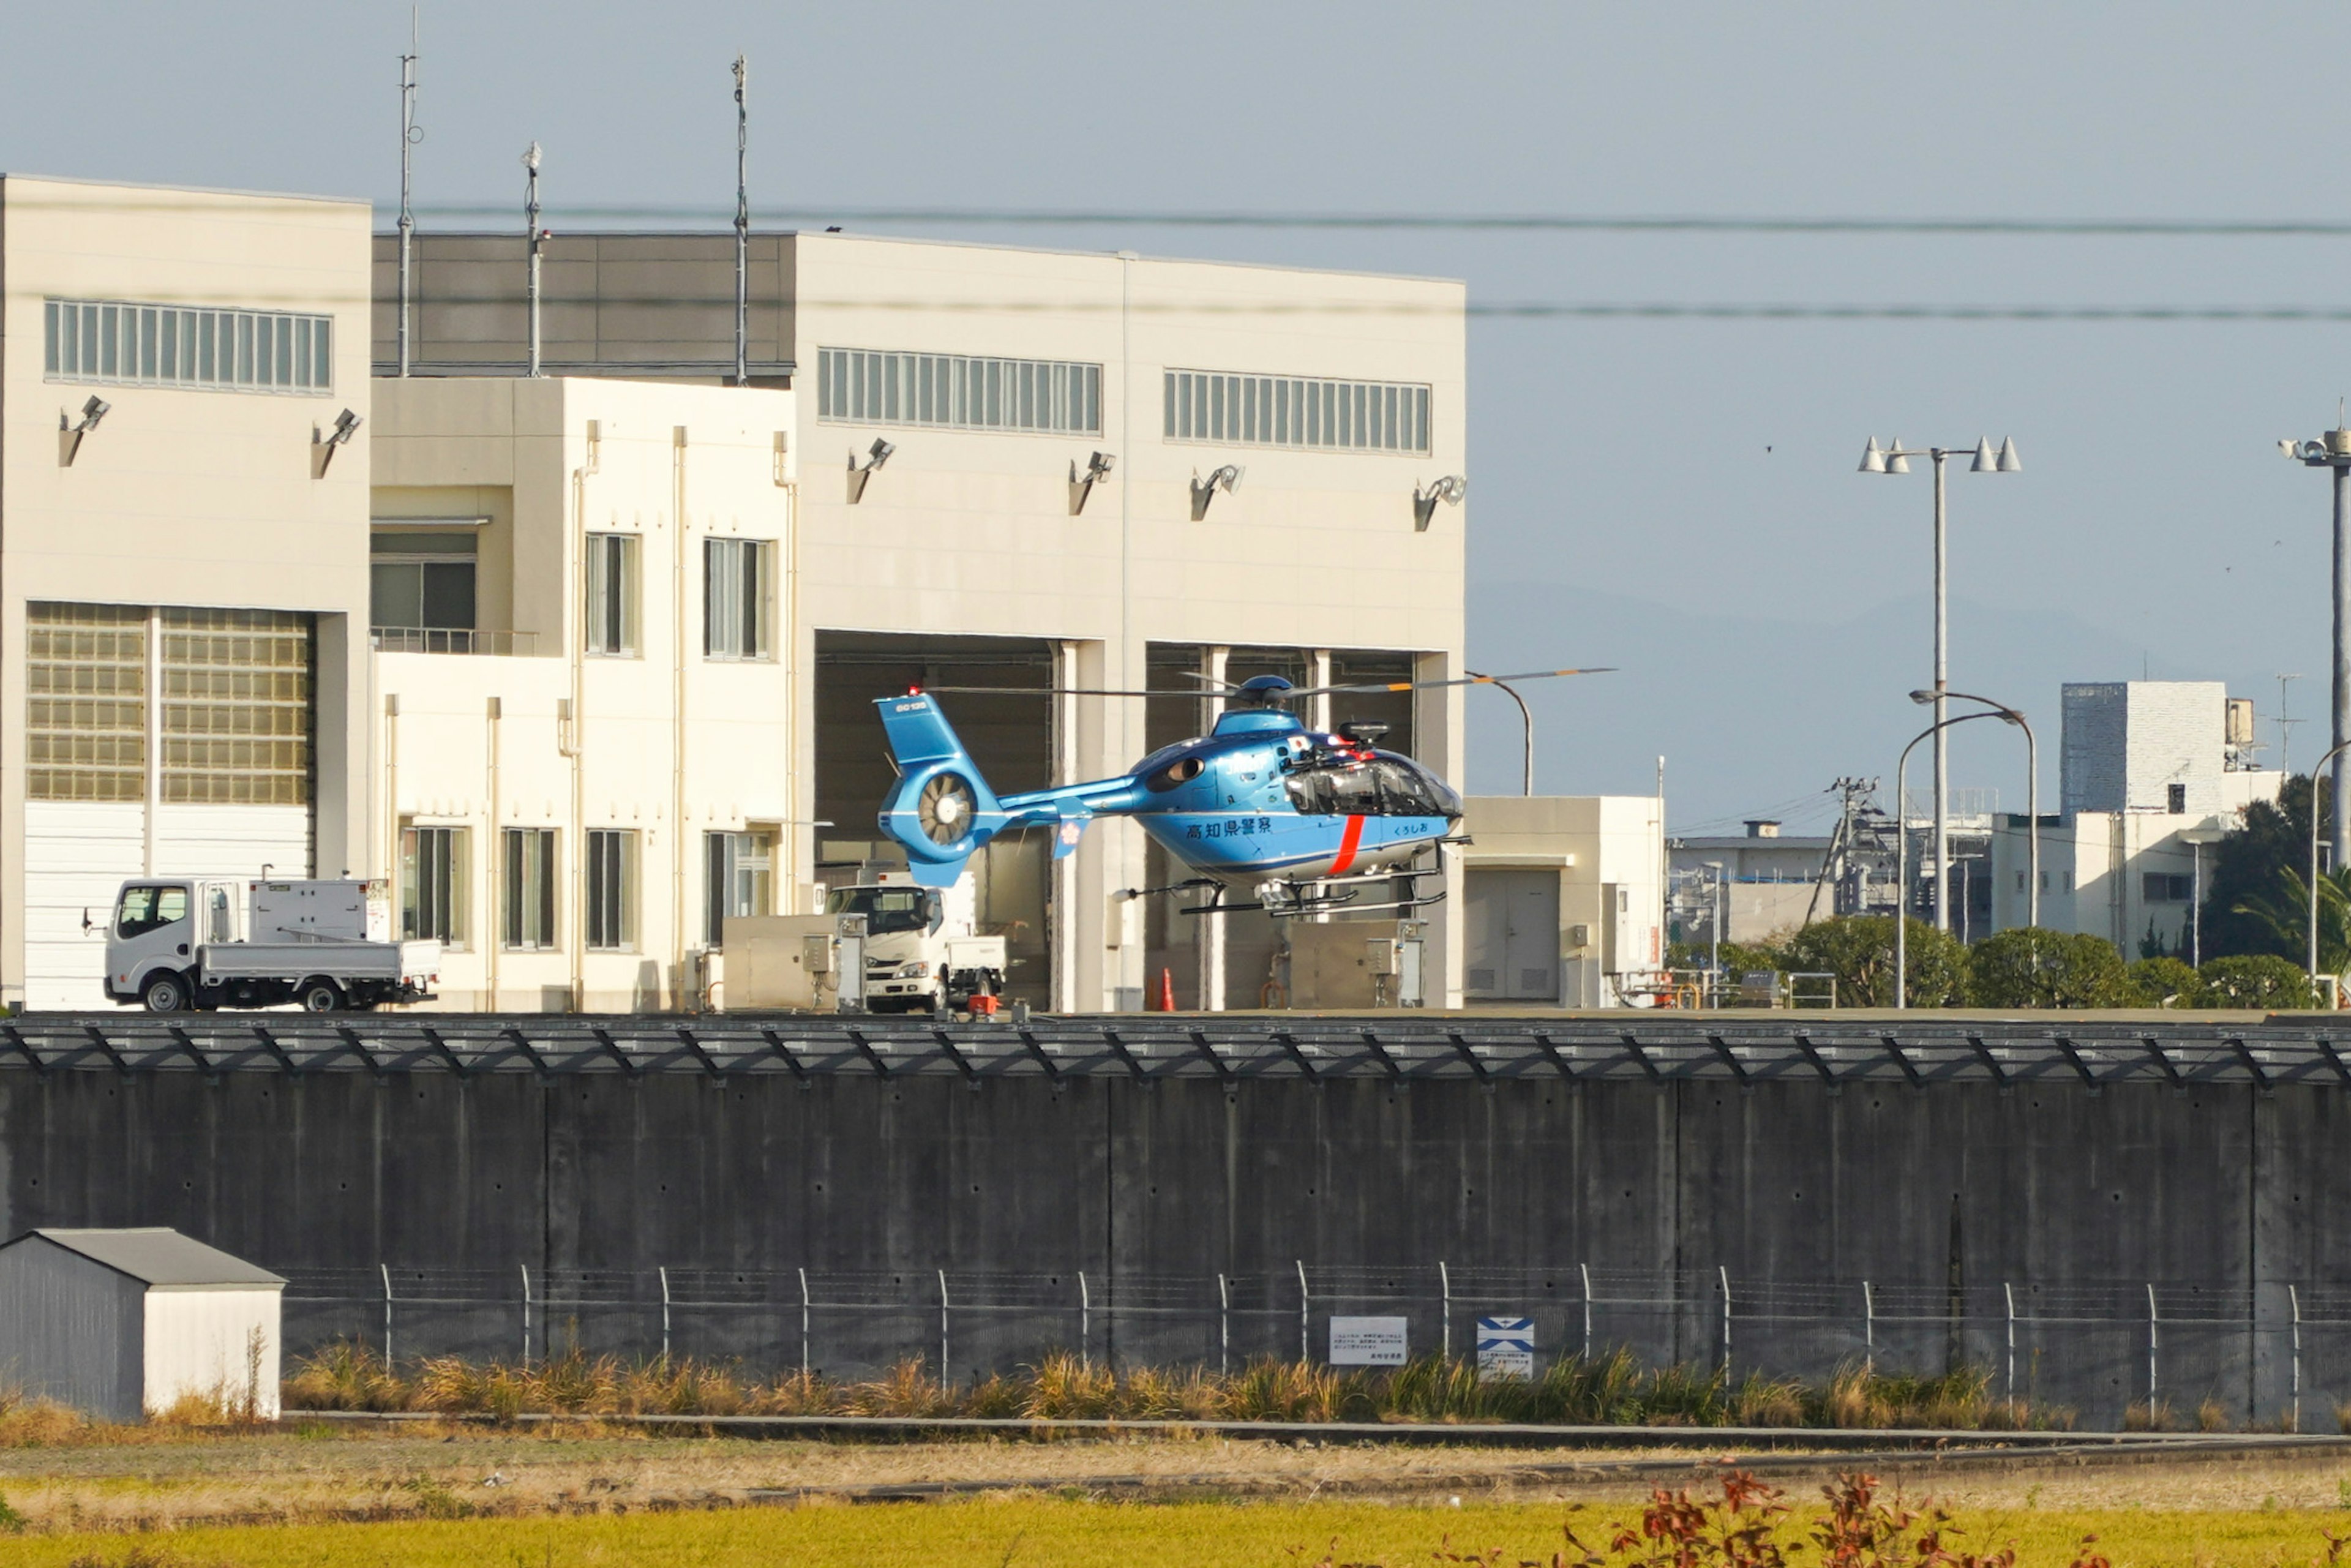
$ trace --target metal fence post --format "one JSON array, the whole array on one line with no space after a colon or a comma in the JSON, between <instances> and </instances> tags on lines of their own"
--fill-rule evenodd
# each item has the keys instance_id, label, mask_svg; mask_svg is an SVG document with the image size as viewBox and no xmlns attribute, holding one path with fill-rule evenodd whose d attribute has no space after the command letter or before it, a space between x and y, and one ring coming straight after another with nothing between
<instances>
[{"instance_id":1,"label":"metal fence post","mask_svg":"<svg viewBox=\"0 0 2351 1568\"><path fill-rule=\"evenodd\" d=\"M1587 1363L1592 1359L1593 1314L1593 1295L1588 1263L1579 1263L1579 1269L1582 1289L1583 1334L1583 1359Z\"/></svg>"},{"instance_id":2,"label":"metal fence post","mask_svg":"<svg viewBox=\"0 0 2351 1568\"><path fill-rule=\"evenodd\" d=\"M1731 1299L1726 1266L1718 1265L1723 1302L1722 1315L1721 1364L1727 1385L1730 1375L1732 1363L1731 1311Z\"/></svg>"},{"instance_id":3,"label":"metal fence post","mask_svg":"<svg viewBox=\"0 0 2351 1568\"><path fill-rule=\"evenodd\" d=\"M2147 1403L2150 1426L2155 1422L2158 1393L2158 1319L2155 1290L2150 1281L2146 1287L2148 1309L2147 1372Z\"/></svg>"},{"instance_id":4,"label":"metal fence post","mask_svg":"<svg viewBox=\"0 0 2351 1568\"><path fill-rule=\"evenodd\" d=\"M2009 1402L2013 1406L2016 1399L2015 1382L2016 1319L2012 1284L2004 1281L2003 1289L2005 1303L2006 1365L2005 1380Z\"/></svg>"},{"instance_id":5,"label":"metal fence post","mask_svg":"<svg viewBox=\"0 0 2351 1568\"><path fill-rule=\"evenodd\" d=\"M1450 1361L1450 1337L1451 1302L1448 1269L1446 1263L1440 1260L1438 1269L1440 1277L1441 1319L1440 1358L1445 1361Z\"/></svg>"},{"instance_id":6,"label":"metal fence post","mask_svg":"<svg viewBox=\"0 0 2351 1568\"><path fill-rule=\"evenodd\" d=\"M804 1380L810 1375L810 1300L808 1278L805 1267L800 1267L797 1270L800 1290L801 1318L800 1328L800 1368Z\"/></svg>"},{"instance_id":7,"label":"metal fence post","mask_svg":"<svg viewBox=\"0 0 2351 1568\"><path fill-rule=\"evenodd\" d=\"M1219 1365L1220 1376L1229 1376L1229 1291L1227 1277L1220 1271L1217 1276L1219 1299Z\"/></svg>"},{"instance_id":8,"label":"metal fence post","mask_svg":"<svg viewBox=\"0 0 2351 1568\"><path fill-rule=\"evenodd\" d=\"M660 1266L657 1270L662 1299L662 1360L666 1364L671 1358L672 1345L671 1292L665 1266Z\"/></svg>"},{"instance_id":9,"label":"metal fence post","mask_svg":"<svg viewBox=\"0 0 2351 1568\"><path fill-rule=\"evenodd\" d=\"M383 1327L384 1357L388 1372L393 1364L393 1295L388 1264L380 1264L384 1301Z\"/></svg>"},{"instance_id":10,"label":"metal fence post","mask_svg":"<svg viewBox=\"0 0 2351 1568\"><path fill-rule=\"evenodd\" d=\"M2302 1388L2302 1322L2297 1286L2288 1283L2292 1327L2291 1408L2292 1430L2297 1435L2301 1430L2300 1414Z\"/></svg>"},{"instance_id":11,"label":"metal fence post","mask_svg":"<svg viewBox=\"0 0 2351 1568\"><path fill-rule=\"evenodd\" d=\"M1301 1289L1300 1325L1301 1329L1301 1364L1311 1363L1310 1294L1306 1272L1301 1260L1295 1260Z\"/></svg>"},{"instance_id":12,"label":"metal fence post","mask_svg":"<svg viewBox=\"0 0 2351 1568\"><path fill-rule=\"evenodd\" d=\"M1865 1351L1868 1361L1874 1367L1875 1347L1875 1325L1874 1299L1870 1281L1863 1280L1862 1286L1865 1306Z\"/></svg>"},{"instance_id":13,"label":"metal fence post","mask_svg":"<svg viewBox=\"0 0 2351 1568\"><path fill-rule=\"evenodd\" d=\"M1091 1311L1090 1293L1085 1274L1081 1270L1077 1276L1081 1298L1081 1359L1082 1364L1091 1364L1090 1345L1090 1331Z\"/></svg>"},{"instance_id":14,"label":"metal fence post","mask_svg":"<svg viewBox=\"0 0 2351 1568\"><path fill-rule=\"evenodd\" d=\"M944 1395L949 1387L949 1301L947 1282L944 1269L937 1270L940 1292L940 1386Z\"/></svg>"},{"instance_id":15,"label":"metal fence post","mask_svg":"<svg viewBox=\"0 0 2351 1568\"><path fill-rule=\"evenodd\" d=\"M528 1265L523 1263L520 1267L522 1293L521 1303L521 1324L522 1328L521 1365L527 1369L530 1364L531 1320L532 1300Z\"/></svg>"}]
</instances>

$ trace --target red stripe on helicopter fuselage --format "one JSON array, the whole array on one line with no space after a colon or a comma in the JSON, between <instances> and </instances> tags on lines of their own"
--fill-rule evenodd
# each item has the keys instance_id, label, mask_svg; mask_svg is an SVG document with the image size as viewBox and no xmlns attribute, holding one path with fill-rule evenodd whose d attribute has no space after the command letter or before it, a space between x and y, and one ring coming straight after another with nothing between
<instances>
[{"instance_id":1,"label":"red stripe on helicopter fuselage","mask_svg":"<svg viewBox=\"0 0 2351 1568\"><path fill-rule=\"evenodd\" d=\"M1333 876L1344 874L1355 861L1365 819L1360 815L1351 815L1347 819L1338 853L1326 874Z\"/></svg>"}]
</instances>

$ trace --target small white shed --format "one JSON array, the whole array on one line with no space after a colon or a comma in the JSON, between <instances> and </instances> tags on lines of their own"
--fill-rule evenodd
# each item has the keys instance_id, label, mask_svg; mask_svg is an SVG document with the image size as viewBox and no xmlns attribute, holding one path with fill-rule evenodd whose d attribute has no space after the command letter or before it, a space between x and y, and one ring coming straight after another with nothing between
<instances>
[{"instance_id":1,"label":"small white shed","mask_svg":"<svg viewBox=\"0 0 2351 1568\"><path fill-rule=\"evenodd\" d=\"M169 1228L36 1228L0 1246L0 1381L105 1419L128 1421L164 1411L192 1394L273 1420L279 1412L282 1278Z\"/></svg>"}]
</instances>

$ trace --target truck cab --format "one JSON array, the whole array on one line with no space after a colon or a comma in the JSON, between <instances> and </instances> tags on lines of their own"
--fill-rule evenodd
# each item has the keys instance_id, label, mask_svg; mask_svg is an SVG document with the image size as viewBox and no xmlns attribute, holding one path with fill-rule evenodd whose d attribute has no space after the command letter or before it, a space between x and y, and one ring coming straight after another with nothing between
<instances>
[{"instance_id":1,"label":"truck cab","mask_svg":"<svg viewBox=\"0 0 2351 1568\"><path fill-rule=\"evenodd\" d=\"M106 994L118 1003L165 1001L172 1004L153 1010L175 1010L188 1005L188 987L181 976L194 966L196 950L204 941L235 941L237 901L228 882L205 879L131 881L120 886L108 925ZM157 999L145 996L151 984L158 990Z\"/></svg>"},{"instance_id":2,"label":"truck cab","mask_svg":"<svg viewBox=\"0 0 2351 1568\"><path fill-rule=\"evenodd\" d=\"M1007 959L1004 937L978 936L975 929L975 894L968 875L946 890L922 887L906 870L863 867L853 883L831 888L823 910L828 915L858 915L866 918L864 1004L874 1012L925 1010L942 1017L953 1010L987 1011L1002 990Z\"/></svg>"}]
</instances>

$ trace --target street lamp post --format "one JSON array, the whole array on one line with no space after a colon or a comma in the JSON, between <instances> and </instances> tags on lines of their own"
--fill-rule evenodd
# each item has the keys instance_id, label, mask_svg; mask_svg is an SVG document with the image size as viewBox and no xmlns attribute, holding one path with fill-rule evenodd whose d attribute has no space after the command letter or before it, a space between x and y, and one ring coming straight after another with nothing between
<instances>
[{"instance_id":1,"label":"street lamp post","mask_svg":"<svg viewBox=\"0 0 2351 1568\"><path fill-rule=\"evenodd\" d=\"M1531 712L1521 695L1507 682L1480 675L1479 672L1465 670L1464 674L1497 686L1516 704L1521 716L1523 753L1522 776L1522 796L1531 797L1534 779L1534 754Z\"/></svg>"},{"instance_id":2,"label":"street lamp post","mask_svg":"<svg viewBox=\"0 0 2351 1568\"><path fill-rule=\"evenodd\" d=\"M1907 815L1900 807L1907 779L1907 763L1911 751L1921 742L1939 736L1943 730L1970 721L2004 716L1989 709L1939 720L1917 735L1905 747L1896 764L1896 837L1895 994L1894 1006L1896 1010L1907 1009L1907 926L1908 904L1907 880Z\"/></svg>"},{"instance_id":3,"label":"street lamp post","mask_svg":"<svg viewBox=\"0 0 2351 1568\"><path fill-rule=\"evenodd\" d=\"M2315 985L2319 960L2318 913L2319 845L2317 797L2320 778L2330 763L2335 763L2346 752L2351 752L2351 739L2339 739L2313 769L2310 810L2309 875L2307 888L2306 972ZM2340 836L2331 841L2337 865L2341 865L2345 842ZM2342 807L2343 790L2339 782L2335 788L2334 802L2338 821Z\"/></svg>"},{"instance_id":4,"label":"street lamp post","mask_svg":"<svg viewBox=\"0 0 2351 1568\"><path fill-rule=\"evenodd\" d=\"M2351 433L2338 407L2338 426L2316 439L2299 443L2283 439L2278 443L2281 452L2310 467L2331 469L2333 484L2332 636L2332 749L2327 755L2335 761L2332 806L2332 841L2338 864L2351 836L2351 767L2342 758L2351 739L2351 622L2346 621L2347 601L2351 601ZM2316 776L2314 770L2314 814Z\"/></svg>"},{"instance_id":5,"label":"street lamp post","mask_svg":"<svg viewBox=\"0 0 2351 1568\"><path fill-rule=\"evenodd\" d=\"M1867 474L1908 474L1907 457L1924 455L1931 459L1934 476L1934 690L1937 695L1934 758L1935 779L1934 854L1936 872L1934 914L1937 929L1949 930L1948 758L1941 733L1948 717L1947 554L1946 459L1964 448L1905 449L1897 438L1882 450L1873 436L1869 441L1858 471ZM2022 466L2012 438L2005 439L1996 455L1987 438L1980 438L1970 465L1970 472L2019 473Z\"/></svg>"},{"instance_id":6,"label":"street lamp post","mask_svg":"<svg viewBox=\"0 0 2351 1568\"><path fill-rule=\"evenodd\" d=\"M2201 856L2204 846L2219 841L2222 835L2208 829L2199 829L2182 832L2179 837L2191 848L2191 905L2190 912L2191 967L2200 968L2200 925L2202 893Z\"/></svg>"},{"instance_id":7,"label":"street lamp post","mask_svg":"<svg viewBox=\"0 0 2351 1568\"><path fill-rule=\"evenodd\" d=\"M2023 730L2028 748L2028 799L2029 839L2028 925L2038 927L2038 895L2041 884L2039 817L2037 799L2037 741L2031 726L2020 710L1983 696L1946 690L1942 696L1981 704L2010 724ZM1912 702L1923 705L1936 702L1937 693L1922 690L1910 693Z\"/></svg>"}]
</instances>

